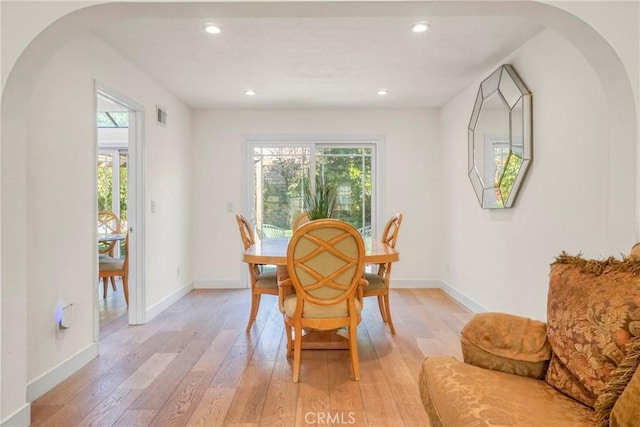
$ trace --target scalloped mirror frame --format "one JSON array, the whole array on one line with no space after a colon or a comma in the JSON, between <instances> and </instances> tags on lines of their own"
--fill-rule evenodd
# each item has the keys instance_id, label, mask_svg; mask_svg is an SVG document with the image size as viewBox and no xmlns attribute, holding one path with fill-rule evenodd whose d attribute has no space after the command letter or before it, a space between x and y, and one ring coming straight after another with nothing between
<instances>
[{"instance_id":1,"label":"scalloped mirror frame","mask_svg":"<svg viewBox=\"0 0 640 427\"><path fill-rule=\"evenodd\" d=\"M512 207L532 158L532 94L510 64L503 64L480 84L468 128L468 175L481 207L487 209L500 209Z\"/></svg>"}]
</instances>

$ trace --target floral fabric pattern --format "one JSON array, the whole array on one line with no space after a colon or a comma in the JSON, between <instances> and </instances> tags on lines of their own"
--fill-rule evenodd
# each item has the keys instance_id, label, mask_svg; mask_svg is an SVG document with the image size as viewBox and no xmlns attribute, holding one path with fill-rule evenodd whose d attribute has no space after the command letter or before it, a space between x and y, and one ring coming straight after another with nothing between
<instances>
[{"instance_id":1,"label":"floral fabric pattern","mask_svg":"<svg viewBox=\"0 0 640 427\"><path fill-rule=\"evenodd\" d=\"M594 426L594 411L559 392L544 381L481 368L458 361L451 357L437 356L427 358L423 363L419 381L421 396L432 427L450 427L534 426L555 427L582 426Z\"/></svg>"},{"instance_id":2,"label":"floral fabric pattern","mask_svg":"<svg viewBox=\"0 0 640 427\"><path fill-rule=\"evenodd\" d=\"M625 356L628 346L638 329L637 325L640 320L640 262L627 259L620 261L611 258L603 261L584 260L578 257L570 257L563 254L552 266L549 285L547 323L548 338L552 348L553 355L546 377L547 382L562 392L593 408L598 397L611 378L613 373Z\"/></svg>"}]
</instances>

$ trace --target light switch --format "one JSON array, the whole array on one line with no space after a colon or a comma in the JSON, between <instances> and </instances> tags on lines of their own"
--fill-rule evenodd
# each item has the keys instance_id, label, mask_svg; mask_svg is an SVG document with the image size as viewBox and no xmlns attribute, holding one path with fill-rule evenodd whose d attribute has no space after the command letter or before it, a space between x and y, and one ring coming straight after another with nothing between
<instances>
[{"instance_id":1,"label":"light switch","mask_svg":"<svg viewBox=\"0 0 640 427\"><path fill-rule=\"evenodd\" d=\"M229 202L227 204L227 212L233 212L233 204Z\"/></svg>"},{"instance_id":2,"label":"light switch","mask_svg":"<svg viewBox=\"0 0 640 427\"><path fill-rule=\"evenodd\" d=\"M155 213L156 211L156 204L155 200L152 199L150 203L150 209L151 213Z\"/></svg>"}]
</instances>

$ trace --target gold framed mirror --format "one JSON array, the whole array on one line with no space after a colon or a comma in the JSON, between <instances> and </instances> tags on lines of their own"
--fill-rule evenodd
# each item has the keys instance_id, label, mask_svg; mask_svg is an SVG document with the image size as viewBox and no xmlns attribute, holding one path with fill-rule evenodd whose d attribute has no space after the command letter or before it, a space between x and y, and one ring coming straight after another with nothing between
<instances>
[{"instance_id":1,"label":"gold framed mirror","mask_svg":"<svg viewBox=\"0 0 640 427\"><path fill-rule=\"evenodd\" d=\"M512 207L523 179L531 161L532 149L532 95L511 65L505 63L480 84L470 121L468 131L468 174L481 207L487 209L499 209Z\"/></svg>"}]
</instances>

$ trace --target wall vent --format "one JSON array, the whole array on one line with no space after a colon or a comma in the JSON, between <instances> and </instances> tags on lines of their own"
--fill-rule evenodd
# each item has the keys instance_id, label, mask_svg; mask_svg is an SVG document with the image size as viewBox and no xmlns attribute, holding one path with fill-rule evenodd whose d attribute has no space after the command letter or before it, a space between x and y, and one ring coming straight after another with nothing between
<instances>
[{"instance_id":1,"label":"wall vent","mask_svg":"<svg viewBox=\"0 0 640 427\"><path fill-rule=\"evenodd\" d=\"M163 126L166 127L167 123L167 113L165 109L159 106L156 106L156 120L158 124Z\"/></svg>"}]
</instances>

